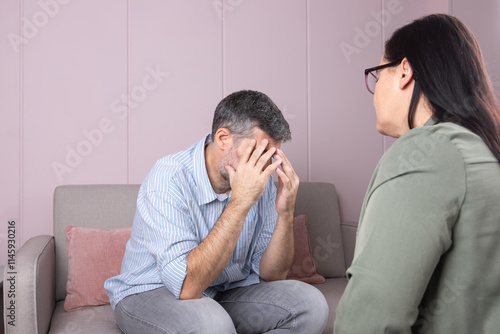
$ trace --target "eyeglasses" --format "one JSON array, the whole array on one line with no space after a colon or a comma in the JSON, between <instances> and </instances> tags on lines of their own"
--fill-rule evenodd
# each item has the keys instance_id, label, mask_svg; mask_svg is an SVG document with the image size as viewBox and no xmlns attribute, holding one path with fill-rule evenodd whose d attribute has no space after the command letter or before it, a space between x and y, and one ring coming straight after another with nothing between
<instances>
[{"instance_id":1,"label":"eyeglasses","mask_svg":"<svg viewBox=\"0 0 500 334\"><path fill-rule=\"evenodd\" d=\"M365 70L365 82L367 90L372 94L374 94L375 86L378 80L378 71L379 71L385 68L397 65L401 63L401 61L395 61L397 62L393 62L366 69Z\"/></svg>"}]
</instances>

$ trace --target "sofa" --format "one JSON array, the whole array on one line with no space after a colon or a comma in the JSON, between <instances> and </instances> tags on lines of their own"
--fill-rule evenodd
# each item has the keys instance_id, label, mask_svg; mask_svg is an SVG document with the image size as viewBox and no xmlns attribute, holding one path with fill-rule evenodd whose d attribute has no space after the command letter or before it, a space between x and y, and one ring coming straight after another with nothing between
<instances>
[{"instance_id":1,"label":"sofa","mask_svg":"<svg viewBox=\"0 0 500 334\"><path fill-rule=\"evenodd\" d=\"M31 238L16 252L16 265L15 298L8 297L9 284L5 284L10 277L6 268L4 274L4 315L5 333L73 333L122 333L115 323L113 313L109 304L83 308L68 312L64 308L64 302L67 295L68 269L68 239L66 234L68 226L117 230L132 225L139 185L64 185L56 188L54 194L54 216L53 235L42 235ZM303 215L307 217L307 228L311 254L313 258L316 272L325 278L324 283L314 284L325 296L330 308L330 315L324 333L332 333L336 307L347 283L345 275L346 269L352 261L357 224L353 222L341 222L336 191L333 184L325 183L301 182L296 205L296 216ZM100 254L105 260L115 247L99 240L99 247L105 247ZM16 310L12 313L8 309L14 304ZM86 270L92 272L92 263ZM89 245L93 242L87 240Z\"/></svg>"}]
</instances>

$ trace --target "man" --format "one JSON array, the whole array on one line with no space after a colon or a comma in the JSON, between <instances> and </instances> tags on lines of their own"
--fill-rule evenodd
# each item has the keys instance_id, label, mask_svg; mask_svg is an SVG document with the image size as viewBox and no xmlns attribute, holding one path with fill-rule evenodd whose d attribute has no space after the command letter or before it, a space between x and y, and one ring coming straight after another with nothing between
<instances>
[{"instance_id":1,"label":"man","mask_svg":"<svg viewBox=\"0 0 500 334\"><path fill-rule=\"evenodd\" d=\"M126 333L309 333L321 333L327 321L328 307L322 294L312 286L298 281L284 280L294 260L293 227L294 206L299 183L299 179L287 157L280 149L281 143L292 138L288 124L275 104L264 94L253 91L239 91L223 99L216 108L211 133L187 150L165 157L157 162L144 181L139 192L131 237L127 245L120 275L109 279L105 284L119 327ZM279 185L277 190L270 176L274 172L278 173Z\"/></svg>"}]
</instances>

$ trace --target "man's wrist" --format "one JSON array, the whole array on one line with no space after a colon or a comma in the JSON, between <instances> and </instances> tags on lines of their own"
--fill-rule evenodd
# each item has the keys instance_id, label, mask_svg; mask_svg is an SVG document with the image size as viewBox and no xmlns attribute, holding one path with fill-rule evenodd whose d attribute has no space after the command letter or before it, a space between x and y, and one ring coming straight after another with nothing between
<instances>
[{"instance_id":1,"label":"man's wrist","mask_svg":"<svg viewBox=\"0 0 500 334\"><path fill-rule=\"evenodd\" d=\"M232 215L239 216L243 216L241 217L246 218L246 216L253 205L253 204L235 197L232 197L229 202L227 206L225 211L230 211Z\"/></svg>"},{"instance_id":2,"label":"man's wrist","mask_svg":"<svg viewBox=\"0 0 500 334\"><path fill-rule=\"evenodd\" d=\"M286 211L288 212L278 213L278 220L286 221L290 222L291 220L293 223L294 216L294 212L292 211Z\"/></svg>"}]
</instances>

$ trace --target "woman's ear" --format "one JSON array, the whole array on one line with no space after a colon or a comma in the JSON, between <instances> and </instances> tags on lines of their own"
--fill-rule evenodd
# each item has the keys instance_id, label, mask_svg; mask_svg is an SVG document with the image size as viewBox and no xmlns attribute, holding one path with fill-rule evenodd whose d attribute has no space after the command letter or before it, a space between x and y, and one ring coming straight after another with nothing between
<instances>
[{"instance_id":1,"label":"woman's ear","mask_svg":"<svg viewBox=\"0 0 500 334\"><path fill-rule=\"evenodd\" d=\"M226 128L220 128L216 131L214 140L213 141L217 146L220 150L224 151L224 150L229 148L232 147L233 143L233 138L232 134L230 130Z\"/></svg>"},{"instance_id":2,"label":"woman's ear","mask_svg":"<svg viewBox=\"0 0 500 334\"><path fill-rule=\"evenodd\" d=\"M399 87L400 89L404 89L408 87L408 85L412 83L413 79L413 70L407 58L405 57L402 61L400 65L398 66L399 82Z\"/></svg>"}]
</instances>

